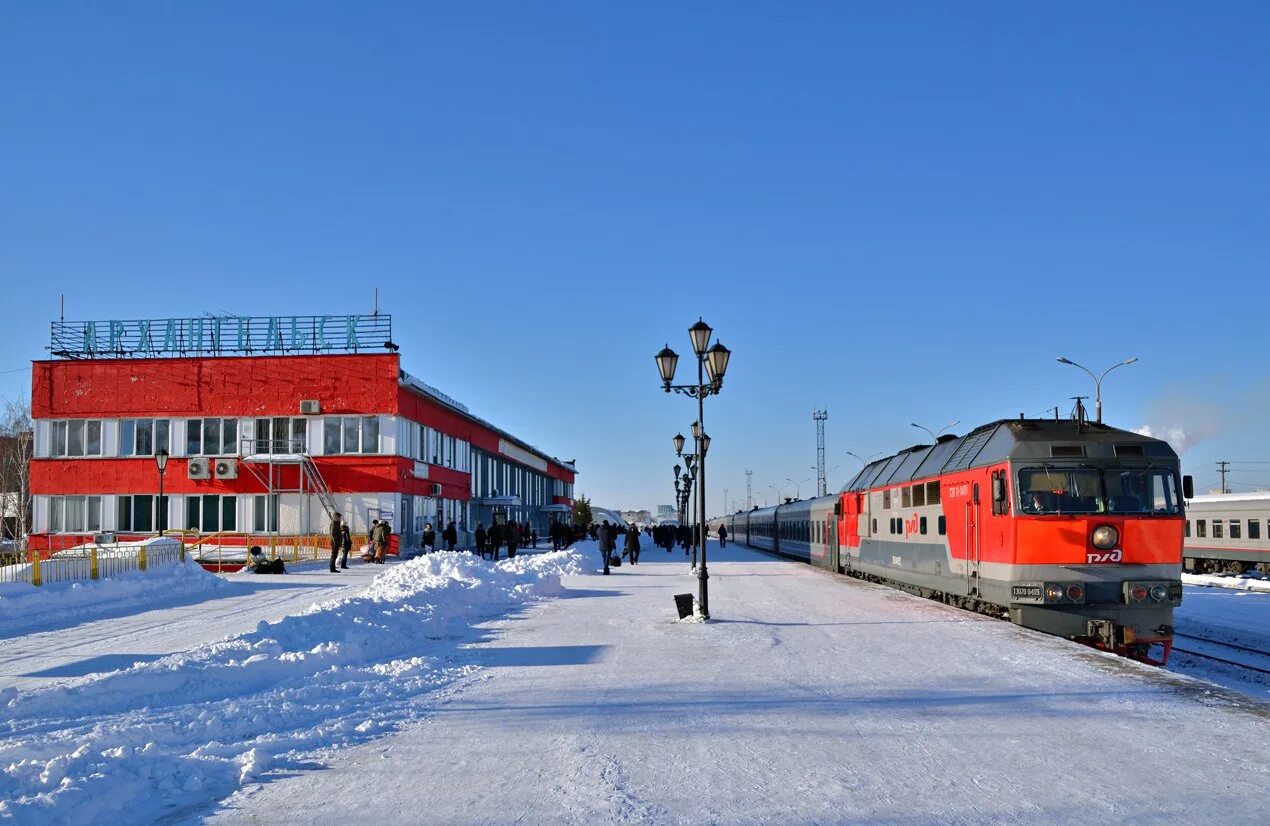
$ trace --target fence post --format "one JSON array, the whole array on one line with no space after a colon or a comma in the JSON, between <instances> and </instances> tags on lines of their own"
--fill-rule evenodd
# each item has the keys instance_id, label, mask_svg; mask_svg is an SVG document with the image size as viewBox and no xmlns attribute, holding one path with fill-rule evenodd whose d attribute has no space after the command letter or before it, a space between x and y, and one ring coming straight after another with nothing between
<instances>
[{"instance_id":1,"label":"fence post","mask_svg":"<svg viewBox=\"0 0 1270 826\"><path fill-rule=\"evenodd\" d=\"M138 562L139 570L143 571L147 571L147 565L146 548L143 542L140 546L138 556Z\"/></svg>"},{"instance_id":2,"label":"fence post","mask_svg":"<svg viewBox=\"0 0 1270 826\"><path fill-rule=\"evenodd\" d=\"M40 564L41 560L38 550L31 550L32 578L32 584L37 587L42 585L41 570Z\"/></svg>"},{"instance_id":3,"label":"fence post","mask_svg":"<svg viewBox=\"0 0 1270 826\"><path fill-rule=\"evenodd\" d=\"M90 577L93 581L99 579L99 569L98 550L95 546L91 551L90 568Z\"/></svg>"}]
</instances>

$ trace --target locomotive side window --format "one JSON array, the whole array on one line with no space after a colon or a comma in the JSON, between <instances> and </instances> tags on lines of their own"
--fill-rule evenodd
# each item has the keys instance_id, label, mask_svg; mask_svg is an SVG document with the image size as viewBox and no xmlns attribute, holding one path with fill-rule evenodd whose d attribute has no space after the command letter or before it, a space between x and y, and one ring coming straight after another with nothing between
<instances>
[{"instance_id":1,"label":"locomotive side window","mask_svg":"<svg viewBox=\"0 0 1270 826\"><path fill-rule=\"evenodd\" d=\"M923 516L924 517L920 517L919 524L919 530L921 535L926 535L928 531L927 517Z\"/></svg>"},{"instance_id":2,"label":"locomotive side window","mask_svg":"<svg viewBox=\"0 0 1270 826\"><path fill-rule=\"evenodd\" d=\"M1212 537L1216 539L1219 538L1223 538L1223 525L1220 520L1214 519L1212 523Z\"/></svg>"},{"instance_id":3,"label":"locomotive side window","mask_svg":"<svg viewBox=\"0 0 1270 826\"><path fill-rule=\"evenodd\" d=\"M1242 539L1241 521L1233 519L1229 521L1229 538L1234 539Z\"/></svg>"},{"instance_id":4,"label":"locomotive side window","mask_svg":"<svg viewBox=\"0 0 1270 826\"><path fill-rule=\"evenodd\" d=\"M891 491L888 489L883 491L883 509L891 509Z\"/></svg>"},{"instance_id":5,"label":"locomotive side window","mask_svg":"<svg viewBox=\"0 0 1270 826\"><path fill-rule=\"evenodd\" d=\"M938 518L938 534L942 536L942 535L946 535L946 519L944 515L940 515Z\"/></svg>"},{"instance_id":6,"label":"locomotive side window","mask_svg":"<svg viewBox=\"0 0 1270 826\"><path fill-rule=\"evenodd\" d=\"M941 494L938 480L926 483L926 504L933 505L941 503Z\"/></svg>"},{"instance_id":7,"label":"locomotive side window","mask_svg":"<svg viewBox=\"0 0 1270 826\"><path fill-rule=\"evenodd\" d=\"M1201 538L1206 537L1206 520L1202 519L1198 519L1196 522L1196 537Z\"/></svg>"},{"instance_id":8,"label":"locomotive side window","mask_svg":"<svg viewBox=\"0 0 1270 826\"><path fill-rule=\"evenodd\" d=\"M875 535L878 531L877 524L877 520L875 517L872 521L871 532Z\"/></svg>"},{"instance_id":9,"label":"locomotive side window","mask_svg":"<svg viewBox=\"0 0 1270 826\"><path fill-rule=\"evenodd\" d=\"M1247 523L1247 529L1248 539L1260 539L1260 522L1254 519L1249 519Z\"/></svg>"},{"instance_id":10,"label":"locomotive side window","mask_svg":"<svg viewBox=\"0 0 1270 826\"><path fill-rule=\"evenodd\" d=\"M908 508L912 506L911 487L906 486L901 489L901 506L904 508Z\"/></svg>"},{"instance_id":11,"label":"locomotive side window","mask_svg":"<svg viewBox=\"0 0 1270 826\"><path fill-rule=\"evenodd\" d=\"M919 507L926 505L926 485L920 483L912 487L912 506Z\"/></svg>"},{"instance_id":12,"label":"locomotive side window","mask_svg":"<svg viewBox=\"0 0 1270 826\"><path fill-rule=\"evenodd\" d=\"M1188 539L1191 535L1191 523L1189 519L1184 522L1184 537ZM1252 523L1250 521L1250 535L1251 533L1251 527Z\"/></svg>"}]
</instances>

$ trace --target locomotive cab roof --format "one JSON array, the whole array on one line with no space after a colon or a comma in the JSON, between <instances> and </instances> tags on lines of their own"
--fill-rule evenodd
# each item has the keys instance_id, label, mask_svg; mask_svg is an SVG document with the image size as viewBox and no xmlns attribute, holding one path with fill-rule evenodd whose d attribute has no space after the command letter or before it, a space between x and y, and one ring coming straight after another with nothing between
<instances>
[{"instance_id":1,"label":"locomotive cab roof","mask_svg":"<svg viewBox=\"0 0 1270 826\"><path fill-rule=\"evenodd\" d=\"M1163 440L1097 423L1063 420L1018 418L999 420L982 426L960 437L942 437L933 445L916 445L868 464L840 490L846 492L898 484L1006 461L1068 462L1086 460L1177 460L1177 454Z\"/></svg>"}]
</instances>

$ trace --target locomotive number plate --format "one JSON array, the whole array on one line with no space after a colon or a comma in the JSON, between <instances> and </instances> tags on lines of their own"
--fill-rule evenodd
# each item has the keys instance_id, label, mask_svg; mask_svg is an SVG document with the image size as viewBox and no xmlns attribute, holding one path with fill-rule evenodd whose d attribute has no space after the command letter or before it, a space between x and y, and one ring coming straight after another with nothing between
<instances>
[{"instance_id":1,"label":"locomotive number plate","mask_svg":"<svg viewBox=\"0 0 1270 826\"><path fill-rule=\"evenodd\" d=\"M1040 584L1013 584L1011 587L1011 600L1015 602L1030 602L1041 603L1044 601L1043 592L1043 586Z\"/></svg>"}]
</instances>

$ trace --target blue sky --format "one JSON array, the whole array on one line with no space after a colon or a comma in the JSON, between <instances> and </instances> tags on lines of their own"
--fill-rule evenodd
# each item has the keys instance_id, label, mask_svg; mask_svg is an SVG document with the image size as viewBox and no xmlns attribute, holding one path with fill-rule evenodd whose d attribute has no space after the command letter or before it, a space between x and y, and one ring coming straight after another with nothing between
<instances>
[{"instance_id":1,"label":"blue sky","mask_svg":"<svg viewBox=\"0 0 1270 826\"><path fill-rule=\"evenodd\" d=\"M813 407L825 407L831 487L855 473L854 453L896 450L955 419L957 432L1000 417L1036 413L1093 389L1086 374L1054 362L1059 354L1097 369L1137 355L1103 387L1108 422L1185 434L1184 461L1201 489L1216 483L1215 460L1270 460L1263 414L1270 399L1266 274L1270 256L1270 7L1263 3L1016 4L1012 3L376 4L52 4L0 6L0 272L7 311L0 332L0 393L11 399L29 393L29 360L41 357L63 292L68 319L366 312L377 285L409 370L546 450L579 461L580 489L608 507L670 502L671 437L694 418L692 401L660 392L652 356L666 343L688 353L687 328L701 314L735 353L723 394L707 402L711 511L744 498L746 467L754 470L755 498L815 475ZM1237 488L1270 483L1270 465L1245 465L1231 478Z\"/></svg>"}]
</instances>

